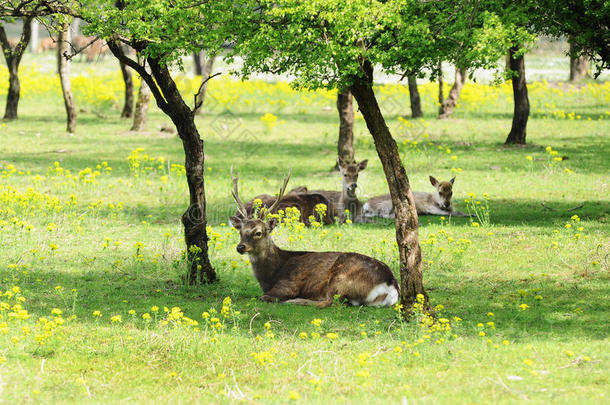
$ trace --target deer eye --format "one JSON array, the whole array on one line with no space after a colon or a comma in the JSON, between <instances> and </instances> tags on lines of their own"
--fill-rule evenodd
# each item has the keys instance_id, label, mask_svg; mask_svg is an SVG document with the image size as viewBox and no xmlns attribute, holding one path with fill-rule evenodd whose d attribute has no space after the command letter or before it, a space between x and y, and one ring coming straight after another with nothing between
<instances>
[{"instance_id":1,"label":"deer eye","mask_svg":"<svg viewBox=\"0 0 610 405\"><path fill-rule=\"evenodd\" d=\"M257 231L255 234L256 237L258 237L262 236L262 232L261 231Z\"/></svg>"}]
</instances>

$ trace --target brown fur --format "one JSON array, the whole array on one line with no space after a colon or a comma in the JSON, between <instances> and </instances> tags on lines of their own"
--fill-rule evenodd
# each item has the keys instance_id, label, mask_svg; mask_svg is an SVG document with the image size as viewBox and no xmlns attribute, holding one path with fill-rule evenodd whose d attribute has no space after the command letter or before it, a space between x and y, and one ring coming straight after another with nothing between
<instances>
[{"instance_id":1,"label":"brown fur","mask_svg":"<svg viewBox=\"0 0 610 405\"><path fill-rule=\"evenodd\" d=\"M280 210L284 210L289 207L293 207L298 208L301 214L299 221L305 223L308 227L310 224L309 217L313 216L319 221L319 216L315 209L318 204L325 204L327 208L331 205L327 198L320 194L315 193L299 194L294 194L291 192L281 198L280 202L277 207L271 213L275 214ZM266 194L262 194L253 198L250 202L246 203L245 207L249 216L254 215L253 207L253 203L256 198L262 200L262 207L269 208L275 203L277 197ZM327 209L327 215L322 218L324 224L330 224L334 222ZM230 218L231 223L235 223L236 220L243 217L237 212Z\"/></svg>"},{"instance_id":2,"label":"brown fur","mask_svg":"<svg viewBox=\"0 0 610 405\"><path fill-rule=\"evenodd\" d=\"M467 214L454 210L452 202L453 191L452 190L455 179L455 177L448 181L438 182L434 177L429 176L430 182L437 189L436 193L420 192L413 192L416 207L418 215L430 215L467 216ZM365 215L368 217L377 216L385 218L394 218L394 213L390 194L378 196L369 199L365 204Z\"/></svg>"},{"instance_id":3,"label":"brown fur","mask_svg":"<svg viewBox=\"0 0 610 405\"><path fill-rule=\"evenodd\" d=\"M354 223L369 222L363 215L362 209L363 205L356 195L357 183L359 172L367 168L368 160L364 160L358 163L347 163L338 157L338 163L342 180L342 191L316 190L309 191L309 193L315 193L320 194L327 198L331 204L328 211L331 218L337 217L341 223L346 221L345 210L349 210L350 214L350 218ZM305 187L298 187L290 191L290 193L299 193L299 190L308 189Z\"/></svg>"},{"instance_id":4,"label":"brown fur","mask_svg":"<svg viewBox=\"0 0 610 405\"><path fill-rule=\"evenodd\" d=\"M399 289L397 281L387 265L373 258L356 253L330 252L303 252L282 250L275 245L271 238L272 225L259 219L249 219L236 225L240 232L241 238L238 248L243 247L242 253L249 253L253 272L264 293L261 300L269 302L278 301L282 302L297 299L294 303L309 304L319 306L330 306L337 295L344 301L363 303L373 288L378 285L384 283ZM385 296L374 301L383 300Z\"/></svg>"},{"instance_id":5,"label":"brown fur","mask_svg":"<svg viewBox=\"0 0 610 405\"><path fill-rule=\"evenodd\" d=\"M234 188L233 196L237 203L239 215L232 218L233 226L239 230L241 238L237 248L238 253L249 255L253 272L263 291L262 300L268 302L276 301L325 307L331 305L336 295L354 305L367 304L375 304L392 305L398 299L399 291L398 283L389 267L376 259L356 253L330 252L305 252L283 250L276 246L272 239L271 234L276 221L252 217L238 195L237 178L233 177ZM282 197L290 176L287 176L278 197L280 202L291 195ZM392 299L385 301L388 294L392 294ZM275 209L277 204L273 204L270 210Z\"/></svg>"}]
</instances>

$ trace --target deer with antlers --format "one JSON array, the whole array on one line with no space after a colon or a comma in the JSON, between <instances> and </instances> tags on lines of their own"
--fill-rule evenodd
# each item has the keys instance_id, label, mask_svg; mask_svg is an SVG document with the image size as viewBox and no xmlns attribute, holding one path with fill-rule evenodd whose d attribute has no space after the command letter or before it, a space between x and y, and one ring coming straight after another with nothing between
<instances>
[{"instance_id":1,"label":"deer with antlers","mask_svg":"<svg viewBox=\"0 0 610 405\"><path fill-rule=\"evenodd\" d=\"M341 301L357 306L361 305L374 306L392 306L398 301L399 293L398 283L389 267L384 263L371 257L356 253L292 251L284 250L276 246L271 235L277 220L268 216L280 204L290 177L290 173L285 177L277 199L269 209L260 210L255 217L248 213L238 194L238 178L231 173L233 184L232 194L241 215L232 225L240 232L241 239L236 249L239 254L249 254L253 272L263 291L262 300L266 302L277 302L324 307L330 306L337 295Z\"/></svg>"}]
</instances>

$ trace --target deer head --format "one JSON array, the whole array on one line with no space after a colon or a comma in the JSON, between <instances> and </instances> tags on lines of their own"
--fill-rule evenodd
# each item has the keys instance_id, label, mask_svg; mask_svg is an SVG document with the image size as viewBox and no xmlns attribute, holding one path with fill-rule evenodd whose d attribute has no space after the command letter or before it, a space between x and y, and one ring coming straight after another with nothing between
<instances>
[{"instance_id":1,"label":"deer head","mask_svg":"<svg viewBox=\"0 0 610 405\"><path fill-rule=\"evenodd\" d=\"M291 175L291 170L285 178L277 199L270 208L262 208L254 215L248 215L246 208L239 196L238 189L238 177L234 176L231 167L231 175L233 183L232 195L238 207L239 216L234 217L233 225L240 233L241 239L236 249L239 254L248 253L253 256L264 256L267 251L274 245L270 235L277 222L276 218L270 218L268 214L274 211L280 203Z\"/></svg>"},{"instance_id":2,"label":"deer head","mask_svg":"<svg viewBox=\"0 0 610 405\"><path fill-rule=\"evenodd\" d=\"M449 210L453 210L452 203L452 196L453 192L452 189L455 179L455 177L448 181L444 181L440 182L432 176L429 176L430 182L436 189L438 193L438 201L441 208Z\"/></svg>"},{"instance_id":3,"label":"deer head","mask_svg":"<svg viewBox=\"0 0 610 405\"><path fill-rule=\"evenodd\" d=\"M359 172L363 170L367 167L368 160L364 160L358 163L352 162L348 162L344 161L340 156L338 159L338 164L340 172L342 178L343 190L343 194L345 194L352 198L357 198L356 195L357 183Z\"/></svg>"}]
</instances>

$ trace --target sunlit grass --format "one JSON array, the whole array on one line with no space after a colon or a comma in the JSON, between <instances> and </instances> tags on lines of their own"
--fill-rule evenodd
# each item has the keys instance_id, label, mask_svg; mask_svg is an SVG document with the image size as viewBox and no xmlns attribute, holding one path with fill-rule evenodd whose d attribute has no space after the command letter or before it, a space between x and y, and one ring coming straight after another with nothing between
<instances>
[{"instance_id":1,"label":"sunlit grass","mask_svg":"<svg viewBox=\"0 0 610 405\"><path fill-rule=\"evenodd\" d=\"M225 224L235 207L230 196L230 164L239 172L242 197L277 192L283 174L292 166L291 186L339 189L339 175L329 171L335 159L337 125L333 93L301 94L283 84L235 83L225 78L210 86L211 103L196 122L205 141L210 253L221 282L191 288L180 284L185 269L180 217L188 202L180 140L157 129L168 120L153 108L148 133L128 133L129 122L119 119L120 82L108 82L99 102L91 98L74 137L64 134L62 103L52 86L36 95L25 93L18 120L0 126L0 290L3 294L0 315L0 369L2 400L28 402L71 402L168 401L217 403L244 400L249 403L402 401L421 403L602 402L608 386L608 173L610 169L606 82L577 90L540 83L531 87L533 110L526 148L503 148L512 109L506 88L477 85L465 89L464 101L452 121L435 121L434 85L421 86L427 115L420 121L401 118L409 108L404 86L384 86L378 90L414 189L432 192L427 175L446 180L456 175L455 204L459 211L479 210L482 218L420 218L425 284L438 316L433 324L423 313L401 324L396 308L379 309L336 306L324 309L265 304L256 299L261 293L246 259L234 252L239 235ZM277 245L292 249L357 251L384 260L398 274L393 224L382 223L304 228L289 223L273 232ZM362 199L388 191L370 136L360 116L356 124L357 158L370 160L359 181ZM106 78L96 75L79 83L93 96ZM53 77L26 77L24 87Z\"/></svg>"}]
</instances>

